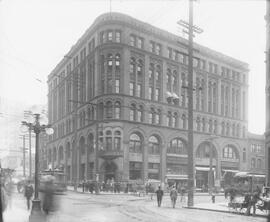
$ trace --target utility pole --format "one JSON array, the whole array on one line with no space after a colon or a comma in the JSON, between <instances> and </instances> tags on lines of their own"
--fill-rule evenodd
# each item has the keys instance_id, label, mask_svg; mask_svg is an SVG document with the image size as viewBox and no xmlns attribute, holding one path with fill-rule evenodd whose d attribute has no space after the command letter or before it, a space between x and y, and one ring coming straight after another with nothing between
<instances>
[{"instance_id":1,"label":"utility pole","mask_svg":"<svg viewBox=\"0 0 270 222\"><path fill-rule=\"evenodd\" d=\"M187 202L188 207L192 207L194 204L194 183L195 179L194 170L194 159L193 138L193 32L198 33L202 33L202 29L198 28L197 26L193 26L193 1L195 0L189 0L189 22L186 22L182 20L178 23L186 29L188 30L189 39L188 50L188 204Z\"/></svg>"},{"instance_id":2,"label":"utility pole","mask_svg":"<svg viewBox=\"0 0 270 222\"><path fill-rule=\"evenodd\" d=\"M96 141L95 147L96 145L95 150L95 162L94 166L95 172L94 170L95 174L96 185L95 189L96 187L95 193L98 194L99 194L99 171L98 173L99 165L99 154L98 156L99 152L99 124L98 120L95 121L97 121L96 124L96 139L95 143ZM97 113L96 111L96 115L99 115ZM96 117L97 120L97 116ZM96 108L97 110L97 107Z\"/></svg>"}]
</instances>

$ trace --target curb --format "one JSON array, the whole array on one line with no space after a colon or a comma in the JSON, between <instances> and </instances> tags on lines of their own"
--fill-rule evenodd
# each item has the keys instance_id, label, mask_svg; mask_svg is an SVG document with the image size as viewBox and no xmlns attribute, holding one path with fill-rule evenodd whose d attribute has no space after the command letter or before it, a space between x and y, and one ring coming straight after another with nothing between
<instances>
[{"instance_id":1,"label":"curb","mask_svg":"<svg viewBox=\"0 0 270 222\"><path fill-rule=\"evenodd\" d=\"M183 208L190 209L202 210L209 211L217 212L228 213L236 214L246 216L248 216L243 213L239 212L228 211L224 210L212 209L197 207L184 207L183 205ZM258 217L267 218L267 215L261 215L255 214L255 216L251 215L249 216Z\"/></svg>"}]
</instances>

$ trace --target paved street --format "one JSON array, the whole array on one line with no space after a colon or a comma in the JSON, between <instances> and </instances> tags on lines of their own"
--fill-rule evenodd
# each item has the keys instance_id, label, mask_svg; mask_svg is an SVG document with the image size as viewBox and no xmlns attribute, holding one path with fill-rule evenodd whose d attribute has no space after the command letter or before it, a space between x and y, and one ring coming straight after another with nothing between
<instances>
[{"instance_id":1,"label":"paved street","mask_svg":"<svg viewBox=\"0 0 270 222\"><path fill-rule=\"evenodd\" d=\"M182 208L186 205L180 203L180 199L179 198L175 209L173 209L168 196L165 196L161 208L157 207L155 198L151 200L150 196L143 197L139 197L131 195L119 194L121 195L108 194L96 195L77 193L68 191L67 195L57 196L59 206L59 210L49 216L48 221L53 222L104 222L108 221L112 222L127 221L133 222L138 221L147 222L158 221L163 222L172 221L187 221L191 222L212 221L220 222L227 221L233 222L248 221L266 221L266 219L261 217L246 216L242 215L201 210L190 209ZM22 195L16 193L13 195L13 199L12 207L8 208L4 215L5 222L26 222L28 219L29 213L26 209L26 205ZM208 196L195 196L195 204L209 202L211 198ZM215 202L224 202L224 196L218 196Z\"/></svg>"}]
</instances>

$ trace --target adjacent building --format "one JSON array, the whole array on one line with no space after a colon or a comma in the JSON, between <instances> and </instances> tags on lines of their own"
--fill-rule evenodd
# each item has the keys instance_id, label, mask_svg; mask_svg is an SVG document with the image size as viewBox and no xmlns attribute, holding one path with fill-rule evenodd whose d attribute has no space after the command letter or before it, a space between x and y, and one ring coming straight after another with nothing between
<instances>
[{"instance_id":1,"label":"adjacent building","mask_svg":"<svg viewBox=\"0 0 270 222\"><path fill-rule=\"evenodd\" d=\"M118 181L137 181L145 182L149 179L171 182L185 183L187 179L187 111L188 99L187 94L188 60L187 40L126 15L118 13L109 13L99 16L51 73L48 77L48 106L49 122L53 124L55 131L54 135L49 137L47 149L47 165L56 168L63 166L67 175L67 181L74 183L84 179L96 179L103 181L113 178ZM248 84L248 65L245 63L195 43L194 60L194 150L196 177L196 188L208 185L209 164L212 160L215 179L217 184L225 172L245 171L249 170L247 130Z\"/></svg>"}]
</instances>

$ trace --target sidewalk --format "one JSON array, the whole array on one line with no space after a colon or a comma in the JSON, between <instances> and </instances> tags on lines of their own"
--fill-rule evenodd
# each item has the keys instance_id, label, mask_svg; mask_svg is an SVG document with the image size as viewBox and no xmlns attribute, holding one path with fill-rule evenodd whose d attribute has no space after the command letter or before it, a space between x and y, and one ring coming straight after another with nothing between
<instances>
[{"instance_id":1,"label":"sidewalk","mask_svg":"<svg viewBox=\"0 0 270 222\"><path fill-rule=\"evenodd\" d=\"M228 207L228 202L220 202L218 203L204 203L196 204L192 207L183 206L184 208L189 209L193 209L204 210L220 212L228 213L245 214L246 209L243 209L241 212L240 209L238 209L236 210ZM254 216L261 217L267 217L267 213L264 211L263 213L261 210L257 209L256 211L256 215ZM251 211L251 215L253 211L253 209L252 208Z\"/></svg>"},{"instance_id":2,"label":"sidewalk","mask_svg":"<svg viewBox=\"0 0 270 222\"><path fill-rule=\"evenodd\" d=\"M12 196L12 201L11 205L8 205L6 210L4 211L3 216L4 222L28 222L30 213L30 211L28 211L26 205L26 201L22 194L20 194L16 192L14 192Z\"/></svg>"}]
</instances>

